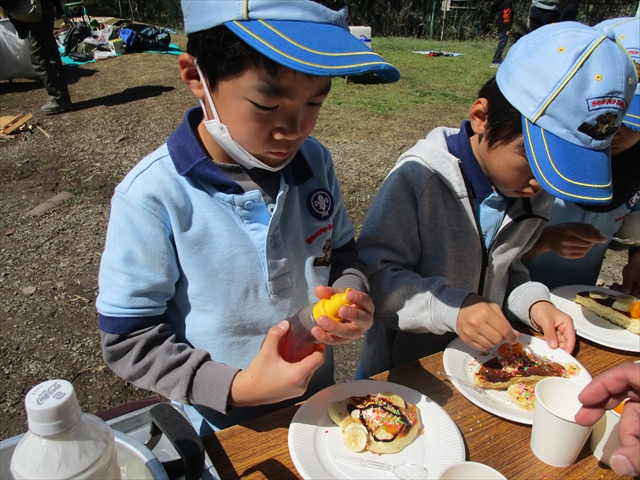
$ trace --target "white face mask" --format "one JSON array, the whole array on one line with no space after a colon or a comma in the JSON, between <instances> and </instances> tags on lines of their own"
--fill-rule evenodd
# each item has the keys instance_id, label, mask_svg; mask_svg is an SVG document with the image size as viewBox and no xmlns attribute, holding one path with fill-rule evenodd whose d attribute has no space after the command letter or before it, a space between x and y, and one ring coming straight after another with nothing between
<instances>
[{"instance_id":1,"label":"white face mask","mask_svg":"<svg viewBox=\"0 0 640 480\"><path fill-rule=\"evenodd\" d=\"M258 168L274 172L281 170L284 167L292 160L293 156L276 166L269 166L257 159L237 143L231 136L226 126L220 122L218 114L212 99L208 85L203 76L199 67L196 62L197 70L204 87L206 96L208 100L214 116L214 119L208 119L204 102L200 100L201 105L204 117L204 125L211 136L222 149L235 161L247 169Z\"/></svg>"}]
</instances>

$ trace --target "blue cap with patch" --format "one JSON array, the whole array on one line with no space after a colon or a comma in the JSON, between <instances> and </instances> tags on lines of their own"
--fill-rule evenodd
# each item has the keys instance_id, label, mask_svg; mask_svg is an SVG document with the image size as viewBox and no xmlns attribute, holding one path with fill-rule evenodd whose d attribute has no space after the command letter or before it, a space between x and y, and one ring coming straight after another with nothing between
<instances>
[{"instance_id":1,"label":"blue cap with patch","mask_svg":"<svg viewBox=\"0 0 640 480\"><path fill-rule=\"evenodd\" d=\"M545 190L557 197L578 203L607 204L612 200L612 190L609 146L632 100L637 84L637 78L633 64L625 49L616 42L614 30L593 28L576 22L562 22L544 26L522 37L510 50L497 72L496 81L505 98L521 113L525 147L530 166L536 178Z\"/></svg>"},{"instance_id":2,"label":"blue cap with patch","mask_svg":"<svg viewBox=\"0 0 640 480\"><path fill-rule=\"evenodd\" d=\"M595 26L595 28L611 28L615 33L617 39L627 51L633 62L638 76L640 77L640 17L625 17L606 20ZM636 88L634 97L623 120L623 124L633 130L640 131L640 83Z\"/></svg>"},{"instance_id":3,"label":"blue cap with patch","mask_svg":"<svg viewBox=\"0 0 640 480\"><path fill-rule=\"evenodd\" d=\"M346 20L347 8L345 0L297 0L293 1L271 0L181 0L186 35L220 25L225 25L246 43L265 56L284 66L307 74L323 76L351 76L372 73L389 82L394 82L400 79L399 71L350 33Z\"/></svg>"}]
</instances>

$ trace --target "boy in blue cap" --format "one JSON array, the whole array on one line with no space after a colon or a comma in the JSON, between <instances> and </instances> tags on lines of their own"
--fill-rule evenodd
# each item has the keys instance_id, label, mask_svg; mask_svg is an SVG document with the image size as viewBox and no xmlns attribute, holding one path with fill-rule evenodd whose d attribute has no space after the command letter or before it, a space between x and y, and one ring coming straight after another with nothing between
<instances>
[{"instance_id":1,"label":"boy in blue cap","mask_svg":"<svg viewBox=\"0 0 640 480\"><path fill-rule=\"evenodd\" d=\"M610 241L605 236L615 235L631 212L640 212L640 88L639 84L622 124L611 142L613 198L611 202L605 205L580 204L557 197L551 210L549 223L534 246L523 258L533 280L543 283L551 289L567 285L595 285ZM598 24L596 28L609 28L614 31L619 42L625 47L635 66L640 73L640 17L626 17L607 20ZM629 248L628 262L622 272L622 285L613 284L614 288L636 295L640 295L640 247ZM636 227L636 232L633 236L640 237L640 230Z\"/></svg>"},{"instance_id":2,"label":"boy in blue cap","mask_svg":"<svg viewBox=\"0 0 640 480\"><path fill-rule=\"evenodd\" d=\"M439 127L401 156L374 198L358 241L359 252L370 268L371 295L376 305L374 324L367 333L356 377L361 378L407 363L444 348L456 333L469 346L482 351L504 341L514 344L519 336L506 318L518 320L543 333L548 346L572 352L576 339L571 318L549 302L549 291L543 284L531 282L520 256L529 249L542 230L555 195L575 201L605 204L612 198L608 146L625 113L636 86L636 74L625 50L615 42L614 34L572 22L544 26L520 39L510 50L495 77L484 85L460 129Z\"/></svg>"},{"instance_id":3,"label":"boy in blue cap","mask_svg":"<svg viewBox=\"0 0 640 480\"><path fill-rule=\"evenodd\" d=\"M99 278L100 292L97 301L105 362L120 376L142 388L153 390L183 405L199 434L205 434L293 403L333 383L333 354L330 346L359 338L371 325L373 308L363 264L360 260L329 152L310 135L334 76L376 74L389 82L400 79L396 69L350 34L346 22L347 8L344 1L182 0L188 51L179 57L180 76L202 106L187 111L183 122L161 147L139 163L116 188ZM283 320L307 305L351 287L346 298L352 305L339 308L340 323L321 315L311 333L324 345L298 363L287 363L278 353L278 346L290 327Z\"/></svg>"}]
</instances>

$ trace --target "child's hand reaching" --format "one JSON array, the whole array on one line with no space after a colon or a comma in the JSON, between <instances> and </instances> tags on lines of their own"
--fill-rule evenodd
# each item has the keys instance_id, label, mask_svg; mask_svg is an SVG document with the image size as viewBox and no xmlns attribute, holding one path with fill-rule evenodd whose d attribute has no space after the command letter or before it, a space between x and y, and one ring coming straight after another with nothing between
<instances>
[{"instance_id":1,"label":"child's hand reaching","mask_svg":"<svg viewBox=\"0 0 640 480\"><path fill-rule=\"evenodd\" d=\"M559 256L569 259L583 258L596 243L606 243L608 240L600 234L600 231L591 225L578 222L570 222L545 227L539 238L533 247L522 258L527 259L553 250Z\"/></svg>"},{"instance_id":2,"label":"child's hand reaching","mask_svg":"<svg viewBox=\"0 0 640 480\"><path fill-rule=\"evenodd\" d=\"M372 326L374 307L372 299L365 293L351 288L347 293L347 300L351 305L341 306L338 313L342 320L341 322L337 322L326 316L320 316L317 322L318 326L313 327L311 331L312 335L319 341L326 344L333 345L347 343L359 338ZM330 287L323 286L319 286L315 288L314 292L318 298L328 298L337 293L343 292L343 289L334 289Z\"/></svg>"},{"instance_id":3,"label":"child's hand reaching","mask_svg":"<svg viewBox=\"0 0 640 480\"><path fill-rule=\"evenodd\" d=\"M324 362L324 346L319 344L316 351L296 363L289 363L282 358L279 352L279 344L289 330L289 322L283 321L270 329L258 354L246 370L241 371L234 377L229 394L228 404L232 406L255 406L275 403L300 396L304 393L313 374Z\"/></svg>"},{"instance_id":4,"label":"child's hand reaching","mask_svg":"<svg viewBox=\"0 0 640 480\"><path fill-rule=\"evenodd\" d=\"M546 301L541 301L534 304L530 309L530 317L534 327L543 332L545 341L550 348L555 349L559 347L567 352L572 353L575 346L576 338L572 317L559 310L552 304Z\"/></svg>"},{"instance_id":5,"label":"child's hand reaching","mask_svg":"<svg viewBox=\"0 0 640 480\"><path fill-rule=\"evenodd\" d=\"M519 335L512 327L497 304L477 295L472 294L465 299L458 314L456 326L457 333L464 342L474 348L480 350L488 349L506 340L510 344L515 344Z\"/></svg>"}]
</instances>

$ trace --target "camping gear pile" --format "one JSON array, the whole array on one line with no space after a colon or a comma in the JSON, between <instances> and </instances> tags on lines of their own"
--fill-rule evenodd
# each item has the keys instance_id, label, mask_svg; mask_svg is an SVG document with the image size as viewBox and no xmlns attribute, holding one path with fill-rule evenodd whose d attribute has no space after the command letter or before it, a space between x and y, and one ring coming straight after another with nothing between
<instances>
[{"instance_id":1,"label":"camping gear pile","mask_svg":"<svg viewBox=\"0 0 640 480\"><path fill-rule=\"evenodd\" d=\"M60 31L55 34L62 57L70 57L73 61L81 62L112 57L126 53L144 51L165 51L169 49L171 37L167 29L160 29L154 26L132 22L128 20L116 20L112 23L105 23L101 24L94 19L88 21L83 18L73 23L71 27Z\"/></svg>"}]
</instances>

